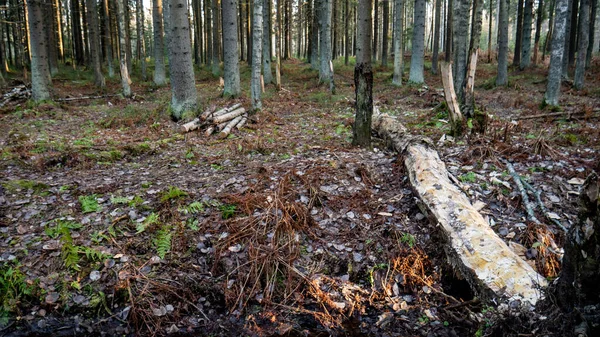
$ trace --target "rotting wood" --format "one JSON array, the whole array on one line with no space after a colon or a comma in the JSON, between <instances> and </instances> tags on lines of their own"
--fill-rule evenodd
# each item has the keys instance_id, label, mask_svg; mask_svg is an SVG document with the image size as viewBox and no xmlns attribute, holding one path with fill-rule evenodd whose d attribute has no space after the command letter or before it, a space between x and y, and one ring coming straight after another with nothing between
<instances>
[{"instance_id":1,"label":"rotting wood","mask_svg":"<svg viewBox=\"0 0 600 337\"><path fill-rule=\"evenodd\" d=\"M440 66L445 99L448 107L451 122L452 134L455 136L461 136L463 127L464 118L461 112L453 83L452 64L443 62Z\"/></svg>"},{"instance_id":2,"label":"rotting wood","mask_svg":"<svg viewBox=\"0 0 600 337\"><path fill-rule=\"evenodd\" d=\"M450 263L469 283L474 291L484 300L495 300L502 298L527 301L533 305L543 297L540 287L546 287L547 281L528 264L512 251L495 233L484 218L471 204L468 198L450 181L445 165L441 160L431 141L421 137L411 136L403 125L387 115L373 115L373 130L386 140L391 148L402 154L412 187L420 200L419 205L439 226L441 234L446 240L444 247Z\"/></svg>"}]
</instances>

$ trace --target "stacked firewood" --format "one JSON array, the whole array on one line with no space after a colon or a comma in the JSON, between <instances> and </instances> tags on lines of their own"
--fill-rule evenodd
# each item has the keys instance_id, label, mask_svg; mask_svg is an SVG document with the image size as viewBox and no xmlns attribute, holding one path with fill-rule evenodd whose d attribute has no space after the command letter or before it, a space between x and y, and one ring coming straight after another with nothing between
<instances>
[{"instance_id":1,"label":"stacked firewood","mask_svg":"<svg viewBox=\"0 0 600 337\"><path fill-rule=\"evenodd\" d=\"M186 133L198 129L205 128L205 135L208 136L218 132L218 138L226 138L234 128L241 129L246 123L248 119L248 114L244 108L239 103L232 106L215 111L215 108L209 109L193 120L183 125L182 126L182 132Z\"/></svg>"},{"instance_id":2,"label":"stacked firewood","mask_svg":"<svg viewBox=\"0 0 600 337\"><path fill-rule=\"evenodd\" d=\"M2 99L0 102L0 107L4 107L8 102L15 100L24 99L24 100L28 99L31 95L31 93L29 89L24 85L20 85L15 87L10 91L2 95Z\"/></svg>"}]
</instances>

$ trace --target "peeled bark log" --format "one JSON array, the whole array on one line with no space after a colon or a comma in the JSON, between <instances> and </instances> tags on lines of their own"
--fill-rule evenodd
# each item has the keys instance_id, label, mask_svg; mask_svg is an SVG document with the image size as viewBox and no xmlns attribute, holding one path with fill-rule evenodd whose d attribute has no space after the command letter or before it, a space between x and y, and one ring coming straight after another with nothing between
<instances>
[{"instance_id":1,"label":"peeled bark log","mask_svg":"<svg viewBox=\"0 0 600 337\"><path fill-rule=\"evenodd\" d=\"M444 90L445 98L448 107L451 123L451 131L453 136L458 136L462 135L463 130L464 118L460 110L457 97L455 92L454 85L452 70L452 64L448 63L442 63L441 68L442 81Z\"/></svg>"},{"instance_id":2,"label":"peeled bark log","mask_svg":"<svg viewBox=\"0 0 600 337\"><path fill-rule=\"evenodd\" d=\"M226 138L230 133L233 128L239 123L240 123L243 118L244 117L240 115L232 120L223 128L219 134L219 138L222 139Z\"/></svg>"},{"instance_id":3,"label":"peeled bark log","mask_svg":"<svg viewBox=\"0 0 600 337\"><path fill-rule=\"evenodd\" d=\"M244 108L239 108L237 109L222 115L215 117L214 117L212 121L216 124L219 124L233 119L238 116L242 115L246 112Z\"/></svg>"},{"instance_id":4,"label":"peeled bark log","mask_svg":"<svg viewBox=\"0 0 600 337\"><path fill-rule=\"evenodd\" d=\"M421 209L430 215L430 218L438 224L442 235L446 240L443 245L449 261L457 271L467 280L474 291L484 300L491 300L501 297L513 300L520 299L534 304L543 297L538 288L547 284L545 278L537 273L534 269L517 255L497 236L483 217L471 204L468 198L450 181L445 165L440 159L438 153L434 150L430 140L409 135L405 127L391 117L384 115L376 115L373 119L373 129L387 141L391 147L403 156L406 169L412 186L420 202Z\"/></svg>"}]
</instances>

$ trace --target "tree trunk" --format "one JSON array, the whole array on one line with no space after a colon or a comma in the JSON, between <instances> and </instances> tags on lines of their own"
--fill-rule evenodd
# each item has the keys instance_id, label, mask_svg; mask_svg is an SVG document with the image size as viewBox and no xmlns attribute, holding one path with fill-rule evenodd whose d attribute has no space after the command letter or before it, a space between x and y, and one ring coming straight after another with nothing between
<instances>
[{"instance_id":1,"label":"tree trunk","mask_svg":"<svg viewBox=\"0 0 600 337\"><path fill-rule=\"evenodd\" d=\"M344 37L344 65L348 65L349 61L350 47L350 42L351 38L349 29L350 21L349 12L350 0L345 0L344 13L344 32L345 30Z\"/></svg>"},{"instance_id":2,"label":"tree trunk","mask_svg":"<svg viewBox=\"0 0 600 337\"><path fill-rule=\"evenodd\" d=\"M562 308L567 312L572 313L584 320L589 321L590 326L597 326L598 317L597 313L598 309L588 310L588 306L594 308L600 296L600 272L600 258L599 254L600 240L600 181L596 173L592 173L585 181L580 193L580 204L579 221L570 228L567 237L564 248L565 253L562 262L562 268L556 285L553 291L558 304ZM586 336L589 334L583 333L578 336ZM557 0L557 4L563 1Z\"/></svg>"},{"instance_id":3,"label":"tree trunk","mask_svg":"<svg viewBox=\"0 0 600 337\"><path fill-rule=\"evenodd\" d=\"M453 67L454 83L454 87L456 91L459 102L464 101L464 83L466 76L468 56L467 54L468 50L469 20L469 14L470 10L469 5L470 0L455 0L455 13L457 14L454 19L453 27L454 69Z\"/></svg>"},{"instance_id":4,"label":"tree trunk","mask_svg":"<svg viewBox=\"0 0 600 337\"><path fill-rule=\"evenodd\" d=\"M44 25L44 4L42 0L26 0L30 30L29 28L29 39L31 46L31 70L32 100L36 102L50 99L49 85L50 87L47 51L47 44L46 33Z\"/></svg>"},{"instance_id":5,"label":"tree trunk","mask_svg":"<svg viewBox=\"0 0 600 337\"><path fill-rule=\"evenodd\" d=\"M113 59L112 40L111 35L112 37L112 27L110 17L109 0L103 0L103 5L104 17L103 17L105 29L105 35L103 36L105 48L105 52L107 63L108 77L111 78L114 76Z\"/></svg>"},{"instance_id":6,"label":"tree trunk","mask_svg":"<svg viewBox=\"0 0 600 337\"><path fill-rule=\"evenodd\" d=\"M543 23L544 13L544 4L543 0L539 0L538 7L536 13L537 17L536 26L536 31L534 41L534 43L533 64L536 65L538 61L539 43L541 35L542 23Z\"/></svg>"},{"instance_id":7,"label":"tree trunk","mask_svg":"<svg viewBox=\"0 0 600 337\"><path fill-rule=\"evenodd\" d=\"M551 45L552 35L553 37L554 20L555 8L556 0L552 0L550 4L549 15L550 16L549 21L549 30L545 40L544 45L543 51L542 60L545 59L546 53L550 51Z\"/></svg>"},{"instance_id":8,"label":"tree trunk","mask_svg":"<svg viewBox=\"0 0 600 337\"><path fill-rule=\"evenodd\" d=\"M262 89L261 82L261 68L262 64L261 62L262 50L263 8L263 2L259 0L255 0L253 8L253 32L252 37L253 41L252 46L252 66L251 89L252 110L258 110L262 109L261 93Z\"/></svg>"},{"instance_id":9,"label":"tree trunk","mask_svg":"<svg viewBox=\"0 0 600 337\"><path fill-rule=\"evenodd\" d=\"M90 53L92 65L94 72L94 82L97 87L101 88L105 87L105 81L104 77L102 73L101 64L100 47L98 29L98 16L97 11L96 0L86 0L87 16L89 22L88 26L89 30L90 46Z\"/></svg>"},{"instance_id":10,"label":"tree trunk","mask_svg":"<svg viewBox=\"0 0 600 337\"><path fill-rule=\"evenodd\" d=\"M273 82L273 76L271 68L271 36L272 38L271 29L271 0L264 0L263 7L263 19L262 58L263 75L264 85L269 84Z\"/></svg>"},{"instance_id":11,"label":"tree trunk","mask_svg":"<svg viewBox=\"0 0 600 337\"><path fill-rule=\"evenodd\" d=\"M240 57L242 61L246 60L245 41L245 31L246 33L245 24L245 17L246 17L245 13L246 9L245 4L245 0L239 0L239 18L240 26L239 24L240 34L239 32L240 40Z\"/></svg>"},{"instance_id":12,"label":"tree trunk","mask_svg":"<svg viewBox=\"0 0 600 337\"><path fill-rule=\"evenodd\" d=\"M565 30L564 43L565 43L562 60L562 79L569 79L569 53L570 49L571 31L572 12L573 10L573 1L571 0L568 3L568 9Z\"/></svg>"},{"instance_id":13,"label":"tree trunk","mask_svg":"<svg viewBox=\"0 0 600 337\"><path fill-rule=\"evenodd\" d=\"M192 58L191 45L189 30L189 21L187 16L188 10L187 0L170 0L169 27L170 27L169 62L172 95L171 104L171 111L172 117L176 120L181 119L186 111L195 111L197 103L197 94L194 75Z\"/></svg>"},{"instance_id":14,"label":"tree trunk","mask_svg":"<svg viewBox=\"0 0 600 337\"><path fill-rule=\"evenodd\" d=\"M580 12L579 13L581 20L579 29L577 61L574 79L574 84L575 88L579 90L583 89L585 76L586 57L588 49L589 37L589 13L590 15L589 6L589 0L581 0Z\"/></svg>"},{"instance_id":15,"label":"tree trunk","mask_svg":"<svg viewBox=\"0 0 600 337\"><path fill-rule=\"evenodd\" d=\"M80 10L83 27L82 25L83 36L85 61L86 66L92 68L92 62L90 54L90 44L89 31L88 27L89 25L89 21L87 17L87 11L86 0L81 0L80 6L81 6Z\"/></svg>"},{"instance_id":16,"label":"tree trunk","mask_svg":"<svg viewBox=\"0 0 600 337\"><path fill-rule=\"evenodd\" d=\"M206 63L208 66L212 65L213 57L213 50L212 27L213 21L211 13L212 12L211 5L211 0L204 0L204 15L205 19L206 37ZM167 43L168 47L170 45ZM164 34L168 35L169 33ZM167 28L165 25L165 29Z\"/></svg>"},{"instance_id":17,"label":"tree trunk","mask_svg":"<svg viewBox=\"0 0 600 337\"><path fill-rule=\"evenodd\" d=\"M488 59L488 63L492 63L492 31L493 11L493 0L489 0L490 6L489 5L488 21L489 19L488 26L488 56L487 54Z\"/></svg>"},{"instance_id":18,"label":"tree trunk","mask_svg":"<svg viewBox=\"0 0 600 337\"><path fill-rule=\"evenodd\" d=\"M277 91L280 91L282 87L281 78L281 23L282 25L281 16L281 0L276 0L276 34L275 32L276 40L276 46L275 44L276 52L276 64L275 79L275 83ZM313 59L318 59L315 53Z\"/></svg>"},{"instance_id":19,"label":"tree trunk","mask_svg":"<svg viewBox=\"0 0 600 337\"><path fill-rule=\"evenodd\" d=\"M500 0L499 7L498 30L498 67L496 81L496 86L506 86L508 83L508 38L509 40L508 31L508 23L509 15L508 11L510 3L510 0Z\"/></svg>"},{"instance_id":20,"label":"tree trunk","mask_svg":"<svg viewBox=\"0 0 600 337\"><path fill-rule=\"evenodd\" d=\"M302 55L302 50L303 32L302 17L304 9L303 10L304 5L302 0L298 1L297 23L297 59L301 59ZM262 20L267 21L265 16ZM270 39L270 30L268 36ZM264 30L262 34L266 34ZM264 51L264 47L263 45L263 49Z\"/></svg>"},{"instance_id":21,"label":"tree trunk","mask_svg":"<svg viewBox=\"0 0 600 337\"><path fill-rule=\"evenodd\" d=\"M123 2L128 0L117 0L117 15L118 25L120 57L120 68L121 80L123 91L123 95L126 97L130 97L132 94L130 86L131 81L129 75L127 64L126 39L126 30L125 19L124 6Z\"/></svg>"},{"instance_id":22,"label":"tree trunk","mask_svg":"<svg viewBox=\"0 0 600 337\"><path fill-rule=\"evenodd\" d=\"M522 54L521 50L522 46L523 24L523 6L524 0L518 0L517 7L517 22L516 29L515 50L513 60L513 66L520 66L521 58Z\"/></svg>"},{"instance_id":23,"label":"tree trunk","mask_svg":"<svg viewBox=\"0 0 600 337\"><path fill-rule=\"evenodd\" d=\"M453 39L453 24L454 20L453 15L454 10L453 1L455 0L448 0L447 11L447 16L446 20L447 22L447 26L445 40L445 62L450 63L452 58L452 54L453 48L452 49Z\"/></svg>"},{"instance_id":24,"label":"tree trunk","mask_svg":"<svg viewBox=\"0 0 600 337\"><path fill-rule=\"evenodd\" d=\"M424 67L424 45L425 23L425 0L415 0L414 7L414 19L412 43L412 51L411 58L409 82L420 84L424 82L423 65Z\"/></svg>"},{"instance_id":25,"label":"tree trunk","mask_svg":"<svg viewBox=\"0 0 600 337\"><path fill-rule=\"evenodd\" d=\"M241 91L240 85L239 66L239 59L237 33L237 0L222 0L223 43L224 61L224 86L223 95L226 96L236 97L240 95Z\"/></svg>"},{"instance_id":26,"label":"tree trunk","mask_svg":"<svg viewBox=\"0 0 600 337\"><path fill-rule=\"evenodd\" d=\"M520 71L530 66L531 62L531 35L532 31L533 9L533 0L525 0L524 14L523 21L522 36L522 40L521 53L522 51L521 60L519 65Z\"/></svg>"},{"instance_id":27,"label":"tree trunk","mask_svg":"<svg viewBox=\"0 0 600 337\"><path fill-rule=\"evenodd\" d=\"M394 22L394 36L393 40L394 56L394 65L393 84L397 86L402 86L403 60L402 48L403 36L403 16L404 0L394 0L395 13Z\"/></svg>"},{"instance_id":28,"label":"tree trunk","mask_svg":"<svg viewBox=\"0 0 600 337\"><path fill-rule=\"evenodd\" d=\"M165 53L164 43L163 10L163 5L162 0L153 0L153 10L152 14L153 20L154 52L154 60L155 64L153 80L156 86L162 86L166 84L166 76L164 55Z\"/></svg>"},{"instance_id":29,"label":"tree trunk","mask_svg":"<svg viewBox=\"0 0 600 337\"><path fill-rule=\"evenodd\" d=\"M77 65L83 65L85 61L83 42L82 35L80 20L81 20L80 11L79 0L71 0L70 3L71 3L72 25L72 31L74 47L74 52L75 58L74 63Z\"/></svg>"},{"instance_id":30,"label":"tree trunk","mask_svg":"<svg viewBox=\"0 0 600 337\"><path fill-rule=\"evenodd\" d=\"M137 57L140 62L141 66L141 72L142 80L146 81L147 77L146 60L146 56L145 43L144 39L145 33L144 13L143 0L136 0L136 19L137 41Z\"/></svg>"},{"instance_id":31,"label":"tree trunk","mask_svg":"<svg viewBox=\"0 0 600 337\"><path fill-rule=\"evenodd\" d=\"M63 28L61 9L62 3L61 5L60 0L53 0L53 11L55 12L56 24L57 25L56 29L58 48L58 55L61 61L65 62L64 53Z\"/></svg>"},{"instance_id":32,"label":"tree trunk","mask_svg":"<svg viewBox=\"0 0 600 337\"><path fill-rule=\"evenodd\" d=\"M440 39L440 18L441 4L442 0L435 0L435 7L434 30L433 52L432 59L432 66L431 70L433 74L437 74L438 66L439 49Z\"/></svg>"},{"instance_id":33,"label":"tree trunk","mask_svg":"<svg viewBox=\"0 0 600 337\"><path fill-rule=\"evenodd\" d=\"M373 45L372 50L373 56L375 63L378 59L378 42L379 14L379 0L375 0L373 1L374 7L374 12L373 33L373 38L372 43Z\"/></svg>"},{"instance_id":34,"label":"tree trunk","mask_svg":"<svg viewBox=\"0 0 600 337\"><path fill-rule=\"evenodd\" d=\"M563 62L565 47L565 39L567 23L568 6L569 0L556 0L555 9L555 25L553 29L552 44L552 49L548 76L547 87L544 99L545 104L553 106L557 106L560 92L561 79L563 66Z\"/></svg>"},{"instance_id":35,"label":"tree trunk","mask_svg":"<svg viewBox=\"0 0 600 337\"><path fill-rule=\"evenodd\" d=\"M320 27L320 62L319 81L322 83L328 83L330 86L330 90L333 94L335 92L333 79L332 58L331 24L332 0L321 0Z\"/></svg>"},{"instance_id":36,"label":"tree trunk","mask_svg":"<svg viewBox=\"0 0 600 337\"><path fill-rule=\"evenodd\" d=\"M382 40L383 38L382 45L382 52L381 63L383 67L387 67L388 59L388 42L389 36L388 38L389 30L389 0L385 0L383 3L383 19Z\"/></svg>"},{"instance_id":37,"label":"tree trunk","mask_svg":"<svg viewBox=\"0 0 600 337\"><path fill-rule=\"evenodd\" d=\"M587 53L586 60L586 69L590 67L593 54L593 50L595 38L595 31L597 15L597 11L598 1L596 0L591 0L591 11L589 29L589 40Z\"/></svg>"},{"instance_id":38,"label":"tree trunk","mask_svg":"<svg viewBox=\"0 0 600 337\"><path fill-rule=\"evenodd\" d=\"M569 68L573 68L575 61L575 54L577 50L577 38L579 34L578 31L579 22L578 18L580 17L579 12L579 6L580 0L572 0L572 4L570 27L569 47L568 58L568 64Z\"/></svg>"},{"instance_id":39,"label":"tree trunk","mask_svg":"<svg viewBox=\"0 0 600 337\"><path fill-rule=\"evenodd\" d=\"M466 85L464 93L464 107L463 112L466 118L473 118L475 114L474 85L477 61L478 61L478 51L480 43L482 27L482 22L483 0L473 0L473 14L471 38L470 43L468 65L465 75L464 83Z\"/></svg>"},{"instance_id":40,"label":"tree trunk","mask_svg":"<svg viewBox=\"0 0 600 337\"><path fill-rule=\"evenodd\" d=\"M218 10L218 6L219 0L212 0L212 4L211 8L212 14L212 21L213 25L212 30L212 44L213 42L212 52L211 69L213 76L220 76L219 44L219 39Z\"/></svg>"},{"instance_id":41,"label":"tree trunk","mask_svg":"<svg viewBox=\"0 0 600 337\"><path fill-rule=\"evenodd\" d=\"M319 14L321 10L321 0L314 0L312 15L311 36L312 43L311 48L311 68L315 70L319 69L320 60L319 47L320 43L319 42L319 35L320 37L319 30L320 30L319 23L319 19L320 15Z\"/></svg>"},{"instance_id":42,"label":"tree trunk","mask_svg":"<svg viewBox=\"0 0 600 337\"><path fill-rule=\"evenodd\" d=\"M371 35L373 27L371 14L372 6L371 0L362 0L358 2L357 14L358 12L357 27L357 43L356 64L354 72L354 76L356 103L356 111L353 132L353 145L369 148L371 147L371 128L373 108L373 97L372 93L373 85L373 74L371 62L371 46L372 42Z\"/></svg>"},{"instance_id":43,"label":"tree trunk","mask_svg":"<svg viewBox=\"0 0 600 337\"><path fill-rule=\"evenodd\" d=\"M53 8L54 0L46 0L44 4L44 10L43 14L45 22L47 43L47 48L49 67L51 75L55 75L58 71L58 55L56 33L57 27L56 22L55 11Z\"/></svg>"}]
</instances>

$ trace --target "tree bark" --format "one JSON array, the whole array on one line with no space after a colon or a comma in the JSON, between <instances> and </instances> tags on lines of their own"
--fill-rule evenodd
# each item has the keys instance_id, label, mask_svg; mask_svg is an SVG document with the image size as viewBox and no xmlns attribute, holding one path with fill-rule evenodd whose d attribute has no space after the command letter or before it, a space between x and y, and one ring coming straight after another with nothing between
<instances>
[{"instance_id":1,"label":"tree bark","mask_svg":"<svg viewBox=\"0 0 600 337\"><path fill-rule=\"evenodd\" d=\"M516 29L515 50L513 60L513 66L520 66L521 58L522 54L521 50L522 46L523 22L523 6L524 0L518 0L517 7L517 22Z\"/></svg>"},{"instance_id":2,"label":"tree bark","mask_svg":"<svg viewBox=\"0 0 600 337\"><path fill-rule=\"evenodd\" d=\"M58 49L58 55L60 59L64 62L64 50L63 29L63 25L61 11L61 5L60 0L53 0L53 11L55 12L56 24L57 25L56 29Z\"/></svg>"},{"instance_id":3,"label":"tree bark","mask_svg":"<svg viewBox=\"0 0 600 337\"><path fill-rule=\"evenodd\" d=\"M581 0L581 5L579 11L580 18L580 22L578 42L579 43L577 55L577 61L574 79L574 84L575 88L579 90L583 89L585 76L586 62L588 48L589 38L589 23L590 19L589 14L589 4L590 0Z\"/></svg>"},{"instance_id":4,"label":"tree bark","mask_svg":"<svg viewBox=\"0 0 600 337\"><path fill-rule=\"evenodd\" d=\"M598 0L591 0L591 11L589 29L589 40L587 53L586 60L586 69L590 67L593 54L593 50L595 38L597 12Z\"/></svg>"},{"instance_id":5,"label":"tree bark","mask_svg":"<svg viewBox=\"0 0 600 337\"><path fill-rule=\"evenodd\" d=\"M49 83L49 74L47 52L47 43L43 18L44 14L44 4L42 0L26 0L26 4L28 12L29 30L29 35L31 58L31 70L32 100L38 102L50 99Z\"/></svg>"},{"instance_id":6,"label":"tree bark","mask_svg":"<svg viewBox=\"0 0 600 337\"><path fill-rule=\"evenodd\" d=\"M228 96L235 97L239 96L241 92L239 70L239 59L237 33L238 33L237 24L237 0L222 0L223 43L224 59L224 86L223 95Z\"/></svg>"},{"instance_id":7,"label":"tree bark","mask_svg":"<svg viewBox=\"0 0 600 337\"><path fill-rule=\"evenodd\" d=\"M488 59L488 63L492 63L492 31L493 11L493 0L489 0L490 6L489 5L488 21L489 19L488 26L488 56L487 54Z\"/></svg>"},{"instance_id":8,"label":"tree bark","mask_svg":"<svg viewBox=\"0 0 600 337\"><path fill-rule=\"evenodd\" d=\"M373 56L375 63L378 59L378 41L379 29L378 31L379 25L379 0L375 0L373 1L374 7L374 12L373 33L373 42L372 40L373 45L372 50Z\"/></svg>"},{"instance_id":9,"label":"tree bark","mask_svg":"<svg viewBox=\"0 0 600 337\"><path fill-rule=\"evenodd\" d=\"M541 36L542 25L544 16L544 2L543 0L539 0L538 5L538 7L536 13L537 17L536 26L536 31L534 41L534 42L533 65L537 65L538 59L539 47L539 43Z\"/></svg>"},{"instance_id":10,"label":"tree bark","mask_svg":"<svg viewBox=\"0 0 600 337\"><path fill-rule=\"evenodd\" d=\"M464 115L468 118L473 118L475 114L474 83L475 79L476 67L478 59L478 51L480 42L482 27L482 22L483 0L473 0L473 13L472 28L467 68L464 81L465 85L464 96L464 103L465 107L463 110Z\"/></svg>"},{"instance_id":11,"label":"tree bark","mask_svg":"<svg viewBox=\"0 0 600 337\"><path fill-rule=\"evenodd\" d=\"M170 30L169 57L170 65L169 63L172 96L171 103L171 114L174 119L178 120L182 118L185 112L195 110L197 105L197 95L193 67L189 26L189 21L187 16L188 10L187 0L169 0L170 11L169 16L170 20L169 24Z\"/></svg>"},{"instance_id":12,"label":"tree bark","mask_svg":"<svg viewBox=\"0 0 600 337\"><path fill-rule=\"evenodd\" d=\"M49 67L51 75L55 75L58 71L58 55L56 33L57 28L56 23L55 11L53 8L54 0L45 0L43 16L44 16L45 24L46 29L45 30L47 41L47 48Z\"/></svg>"},{"instance_id":13,"label":"tree bark","mask_svg":"<svg viewBox=\"0 0 600 337\"><path fill-rule=\"evenodd\" d=\"M394 63L393 84L397 86L402 86L403 60L402 48L403 36L403 16L404 0L394 0L395 13L394 22L394 36L393 40L394 56Z\"/></svg>"},{"instance_id":14,"label":"tree bark","mask_svg":"<svg viewBox=\"0 0 600 337\"><path fill-rule=\"evenodd\" d=\"M320 37L319 30L320 30L319 23L319 17L320 17L319 13L321 10L321 0L313 0L314 2L312 13L311 38L312 43L311 46L311 68L315 70L319 69L320 60L319 47L320 43L319 42L319 35Z\"/></svg>"},{"instance_id":15,"label":"tree bark","mask_svg":"<svg viewBox=\"0 0 600 337\"><path fill-rule=\"evenodd\" d=\"M373 83L373 74L371 62L371 46L372 42L371 35L373 27L371 15L372 5L371 0L362 0L358 2L357 14L358 12L357 27L357 45L356 64L354 72L354 76L356 104L356 109L353 133L353 145L369 148L371 147L371 128L373 109L373 99L372 95Z\"/></svg>"},{"instance_id":16,"label":"tree bark","mask_svg":"<svg viewBox=\"0 0 600 337\"><path fill-rule=\"evenodd\" d=\"M570 49L571 31L571 27L572 27L571 23L573 7L573 1L569 0L568 3L568 9L565 29L564 44L565 44L563 53L562 62L562 79L569 79L569 53Z\"/></svg>"},{"instance_id":17,"label":"tree bark","mask_svg":"<svg viewBox=\"0 0 600 337\"><path fill-rule=\"evenodd\" d=\"M220 75L219 44L219 25L218 14L219 0L212 0L212 4L211 8L213 21L212 19L213 26L212 29L212 44L213 42L212 52L211 69L213 76L218 76Z\"/></svg>"},{"instance_id":18,"label":"tree bark","mask_svg":"<svg viewBox=\"0 0 600 337\"><path fill-rule=\"evenodd\" d=\"M509 15L508 11L510 3L509 0L500 0L499 7L498 32L498 67L496 81L496 86L506 86L508 83L508 35L508 21Z\"/></svg>"},{"instance_id":19,"label":"tree bark","mask_svg":"<svg viewBox=\"0 0 600 337\"><path fill-rule=\"evenodd\" d=\"M434 30L433 52L432 59L432 66L431 70L433 74L437 74L438 66L439 49L440 41L440 20L441 4L442 0L435 0L435 7Z\"/></svg>"},{"instance_id":20,"label":"tree bark","mask_svg":"<svg viewBox=\"0 0 600 337\"><path fill-rule=\"evenodd\" d=\"M419 84L424 82L424 76L423 71L424 63L424 46L425 24L425 0L415 0L414 7L414 19L412 43L412 50L410 70L409 81L410 82Z\"/></svg>"},{"instance_id":21,"label":"tree bark","mask_svg":"<svg viewBox=\"0 0 600 337\"><path fill-rule=\"evenodd\" d=\"M153 25L154 47L154 59L155 65L153 78L154 83L158 86L162 86L166 84L166 75L164 55L165 54L164 41L163 12L163 4L162 0L153 0Z\"/></svg>"},{"instance_id":22,"label":"tree bark","mask_svg":"<svg viewBox=\"0 0 600 337\"><path fill-rule=\"evenodd\" d=\"M573 68L575 61L575 54L577 50L577 38L579 34L578 31L578 27L579 23L578 18L580 17L579 12L579 6L580 0L573 0L572 5L570 27L569 47L568 58L568 64L569 68Z\"/></svg>"},{"instance_id":23,"label":"tree bark","mask_svg":"<svg viewBox=\"0 0 600 337\"><path fill-rule=\"evenodd\" d=\"M142 80L147 80L146 57L146 53L144 37L145 33L144 13L143 0L136 0L136 19L137 41L137 56L139 61L141 65L141 72Z\"/></svg>"},{"instance_id":24,"label":"tree bark","mask_svg":"<svg viewBox=\"0 0 600 337\"><path fill-rule=\"evenodd\" d=\"M552 49L548 76L547 87L544 99L545 104L553 106L557 106L560 92L561 79L563 66L563 62L565 47L565 40L567 21L568 3L571 1L565 0L556 0L555 9L555 25L553 29L552 44Z\"/></svg>"},{"instance_id":25,"label":"tree bark","mask_svg":"<svg viewBox=\"0 0 600 337\"><path fill-rule=\"evenodd\" d=\"M454 10L453 1L455 0L448 0L447 11L447 26L445 40L445 62L449 63L452 59L453 45L452 47L453 41L453 31L454 21L453 14Z\"/></svg>"},{"instance_id":26,"label":"tree bark","mask_svg":"<svg viewBox=\"0 0 600 337\"><path fill-rule=\"evenodd\" d=\"M110 17L109 0L102 0L103 4L105 32L105 36L103 36L105 43L105 52L107 63L108 77L111 78L114 76L113 60L112 39L112 27Z\"/></svg>"},{"instance_id":27,"label":"tree bark","mask_svg":"<svg viewBox=\"0 0 600 337\"><path fill-rule=\"evenodd\" d=\"M455 11L457 15L455 15L453 25L453 34L454 62L453 66L454 86L460 103L464 100L464 84L466 76L468 56L469 15L469 0L455 0Z\"/></svg>"},{"instance_id":28,"label":"tree bark","mask_svg":"<svg viewBox=\"0 0 600 337\"><path fill-rule=\"evenodd\" d=\"M522 70L530 66L531 62L531 40L533 13L533 0L525 0L525 4L523 17L522 40L521 53L522 51L521 59L519 65L519 69Z\"/></svg>"},{"instance_id":29,"label":"tree bark","mask_svg":"<svg viewBox=\"0 0 600 337\"><path fill-rule=\"evenodd\" d=\"M271 36L272 38L271 29L271 0L263 0L263 20L262 57L263 77L265 85L273 82L273 76L271 66Z\"/></svg>"},{"instance_id":30,"label":"tree bark","mask_svg":"<svg viewBox=\"0 0 600 337\"><path fill-rule=\"evenodd\" d=\"M389 0L385 0L383 3L383 22L382 37L383 41L382 42L382 48L381 63L383 67L387 67L388 59L388 42L389 36L388 38L389 30Z\"/></svg>"},{"instance_id":31,"label":"tree bark","mask_svg":"<svg viewBox=\"0 0 600 337\"><path fill-rule=\"evenodd\" d=\"M546 53L550 51L551 45L552 35L553 37L554 20L555 8L556 0L552 0L550 4L549 15L550 16L549 21L549 30L545 40L544 45L543 51L542 60L545 59Z\"/></svg>"},{"instance_id":32,"label":"tree bark","mask_svg":"<svg viewBox=\"0 0 600 337\"><path fill-rule=\"evenodd\" d=\"M332 12L331 0L320 0L321 4L320 13L320 56L319 79L320 83L331 83L333 75L330 65L332 59L331 22L331 10Z\"/></svg>"},{"instance_id":33,"label":"tree bark","mask_svg":"<svg viewBox=\"0 0 600 337\"><path fill-rule=\"evenodd\" d=\"M350 19L349 15L350 11L349 8L350 4L350 0L345 0L344 15L344 21L345 25L344 28L345 32L344 37L345 35L344 42L344 65L348 65L349 62L350 46L351 37L349 29L350 23Z\"/></svg>"},{"instance_id":34,"label":"tree bark","mask_svg":"<svg viewBox=\"0 0 600 337\"><path fill-rule=\"evenodd\" d=\"M83 65L85 61L84 49L83 44L82 34L80 20L81 20L80 11L79 0L70 0L71 7L71 11L72 17L71 24L72 22L72 32L74 48L74 53L75 59L74 61L76 65Z\"/></svg>"},{"instance_id":35,"label":"tree bark","mask_svg":"<svg viewBox=\"0 0 600 337\"><path fill-rule=\"evenodd\" d=\"M262 91L261 84L261 68L262 64L261 62L262 50L263 8L263 2L259 0L255 0L253 8L253 32L252 37L253 41L252 46L252 66L251 89L252 110L258 110L262 109L261 92Z\"/></svg>"},{"instance_id":36,"label":"tree bark","mask_svg":"<svg viewBox=\"0 0 600 337\"><path fill-rule=\"evenodd\" d=\"M87 15L89 22L88 26L89 30L90 44L90 52L92 67L94 70L94 82L97 87L101 88L105 87L105 80L102 71L101 66L100 47L98 29L98 18L97 11L96 0L86 0Z\"/></svg>"},{"instance_id":37,"label":"tree bark","mask_svg":"<svg viewBox=\"0 0 600 337\"><path fill-rule=\"evenodd\" d=\"M124 6L123 2L127 0L116 0L117 4L117 15L118 25L120 57L120 67L121 81L123 92L124 97L130 97L132 94L130 86L131 81L129 75L127 64L126 39L126 28L125 21Z\"/></svg>"}]
</instances>

